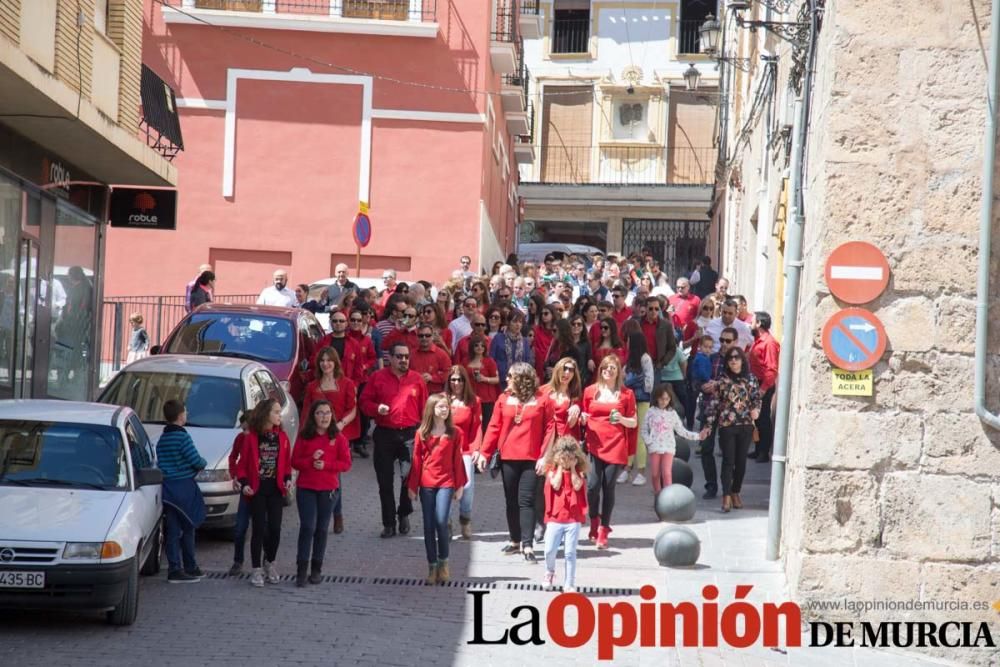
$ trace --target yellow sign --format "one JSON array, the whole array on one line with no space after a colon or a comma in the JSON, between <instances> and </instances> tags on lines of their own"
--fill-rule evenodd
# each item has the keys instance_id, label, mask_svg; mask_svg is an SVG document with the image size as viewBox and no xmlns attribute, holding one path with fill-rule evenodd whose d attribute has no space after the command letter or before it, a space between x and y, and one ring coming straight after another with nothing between
<instances>
[{"instance_id":1,"label":"yellow sign","mask_svg":"<svg viewBox=\"0 0 1000 667\"><path fill-rule=\"evenodd\" d=\"M873 371L870 369L859 371L846 371L836 368L832 370L832 391L833 395L851 396L873 396Z\"/></svg>"},{"instance_id":2,"label":"yellow sign","mask_svg":"<svg viewBox=\"0 0 1000 667\"><path fill-rule=\"evenodd\" d=\"M359 212L367 215L369 212L369 208L368 203L363 201L359 201Z\"/></svg>"}]
</instances>

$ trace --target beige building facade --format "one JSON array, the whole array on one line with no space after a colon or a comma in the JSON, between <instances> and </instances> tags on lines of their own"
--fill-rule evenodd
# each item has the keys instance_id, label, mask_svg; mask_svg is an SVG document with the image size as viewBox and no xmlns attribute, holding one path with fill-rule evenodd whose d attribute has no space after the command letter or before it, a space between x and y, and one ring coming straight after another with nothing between
<instances>
[{"instance_id":1,"label":"beige building facade","mask_svg":"<svg viewBox=\"0 0 1000 667\"><path fill-rule=\"evenodd\" d=\"M934 610L934 602L992 603L1000 599L1000 434L977 416L974 403L978 244L990 28L991 3L849 2L821 1L812 90L803 89L809 27L780 37L766 29L749 30L750 21L808 22L809 7L800 2L721 2L720 19L727 37L724 54L731 59L727 153L713 205L713 254L721 257L722 271L751 302L751 308L775 314L774 334L782 337L789 234L795 211L790 194L797 99L809 103L804 165L802 267L795 339L781 342L794 351L794 364L779 371L791 375L787 461L772 463L775 474L786 464L779 548L795 601L847 600L923 601L931 610L805 613L826 620L989 622L997 638L997 610ZM825 261L838 244L862 240L877 246L888 260L892 275L885 293L864 307L884 323L888 348L875 366L873 396L834 396L831 385L832 366L821 347L821 332L830 316L849 305L833 297L824 279ZM987 346L987 408L998 410L1000 271L991 260L991 296L983 305L992 321ZM972 664L995 664L997 648L951 649L915 648ZM1000 240L994 217L993 242Z\"/></svg>"}]
</instances>

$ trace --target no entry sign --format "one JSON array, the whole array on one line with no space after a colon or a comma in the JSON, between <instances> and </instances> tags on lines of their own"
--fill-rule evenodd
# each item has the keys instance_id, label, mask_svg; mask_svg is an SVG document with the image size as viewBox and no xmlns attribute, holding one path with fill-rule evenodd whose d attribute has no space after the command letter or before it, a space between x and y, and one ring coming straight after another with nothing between
<instances>
[{"instance_id":1,"label":"no entry sign","mask_svg":"<svg viewBox=\"0 0 1000 667\"><path fill-rule=\"evenodd\" d=\"M867 303L878 297L887 288L890 272L887 260L881 251L873 245L865 242L848 242L836 248L828 258L825 269L825 278L828 286L835 297L847 303L859 305Z\"/></svg>"},{"instance_id":2,"label":"no entry sign","mask_svg":"<svg viewBox=\"0 0 1000 667\"><path fill-rule=\"evenodd\" d=\"M882 322L873 314L860 308L848 308L834 314L827 322L822 333L822 343L824 351L835 367L848 371L859 371L873 367L886 351L887 339Z\"/></svg>"}]
</instances>

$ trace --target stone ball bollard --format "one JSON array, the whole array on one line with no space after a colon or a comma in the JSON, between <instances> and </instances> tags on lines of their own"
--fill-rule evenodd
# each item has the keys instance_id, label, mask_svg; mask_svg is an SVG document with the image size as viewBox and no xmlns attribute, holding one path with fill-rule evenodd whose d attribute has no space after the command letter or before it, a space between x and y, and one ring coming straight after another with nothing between
<instances>
[{"instance_id":1,"label":"stone ball bollard","mask_svg":"<svg viewBox=\"0 0 1000 667\"><path fill-rule=\"evenodd\" d=\"M660 490L655 498L654 503L655 512L661 521L674 522L688 521L694 517L696 509L696 500L695 495L690 488L681 484L672 484Z\"/></svg>"},{"instance_id":2,"label":"stone ball bollard","mask_svg":"<svg viewBox=\"0 0 1000 667\"><path fill-rule=\"evenodd\" d=\"M684 461L675 458L672 465L672 483L675 485L680 484L690 488L693 483L693 472L689 464Z\"/></svg>"},{"instance_id":3,"label":"stone ball bollard","mask_svg":"<svg viewBox=\"0 0 1000 667\"><path fill-rule=\"evenodd\" d=\"M653 547L654 555L661 566L670 567L687 567L695 565L700 555L700 541L697 535L689 528L682 526L671 526L662 530L655 539Z\"/></svg>"},{"instance_id":4,"label":"stone ball bollard","mask_svg":"<svg viewBox=\"0 0 1000 667\"><path fill-rule=\"evenodd\" d=\"M679 459L685 462L688 462L691 456L691 441L677 436L676 441L675 459Z\"/></svg>"}]
</instances>

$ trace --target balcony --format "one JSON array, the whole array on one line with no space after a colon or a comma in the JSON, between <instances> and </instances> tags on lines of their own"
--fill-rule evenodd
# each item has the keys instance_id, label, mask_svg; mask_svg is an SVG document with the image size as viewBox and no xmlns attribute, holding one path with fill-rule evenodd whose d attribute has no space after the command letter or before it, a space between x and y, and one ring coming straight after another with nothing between
<instances>
[{"instance_id":1,"label":"balcony","mask_svg":"<svg viewBox=\"0 0 1000 667\"><path fill-rule=\"evenodd\" d=\"M524 111L528 96L528 90L530 75L523 58L521 64L514 73L501 75L501 95L502 107L505 113L518 112Z\"/></svg>"},{"instance_id":2,"label":"balcony","mask_svg":"<svg viewBox=\"0 0 1000 667\"><path fill-rule=\"evenodd\" d=\"M518 135L514 137L513 150L515 160L518 165L529 165L533 163L535 158L535 153L533 140L535 117L533 104L529 101L526 110L528 121L528 132L522 135Z\"/></svg>"},{"instance_id":3,"label":"balcony","mask_svg":"<svg viewBox=\"0 0 1000 667\"><path fill-rule=\"evenodd\" d=\"M552 32L550 48L550 53L563 55L590 54L590 33L591 21L588 11L574 11L557 12L552 23Z\"/></svg>"},{"instance_id":4,"label":"balcony","mask_svg":"<svg viewBox=\"0 0 1000 667\"><path fill-rule=\"evenodd\" d=\"M677 46L677 54L690 55L694 54L701 55L699 29L706 19L683 19L679 21L679 26Z\"/></svg>"},{"instance_id":5,"label":"balcony","mask_svg":"<svg viewBox=\"0 0 1000 667\"><path fill-rule=\"evenodd\" d=\"M520 4L519 21L519 30L522 38L532 39L540 37L543 32L542 16L539 11L540 0L521 0Z\"/></svg>"},{"instance_id":6,"label":"balcony","mask_svg":"<svg viewBox=\"0 0 1000 667\"><path fill-rule=\"evenodd\" d=\"M495 0L496 7L491 34L490 54L492 67L499 74L511 74L516 72L522 59L521 39L518 30L518 10L516 0Z\"/></svg>"},{"instance_id":7,"label":"balcony","mask_svg":"<svg viewBox=\"0 0 1000 667\"><path fill-rule=\"evenodd\" d=\"M608 143L595 146L569 146L558 144L541 146L541 158L535 184L593 185L704 185L713 183L717 152L716 148L671 147Z\"/></svg>"},{"instance_id":8,"label":"balcony","mask_svg":"<svg viewBox=\"0 0 1000 667\"><path fill-rule=\"evenodd\" d=\"M436 8L437 0L165 0L163 14L165 22L198 25L325 32L423 37L433 38L437 36Z\"/></svg>"}]
</instances>

